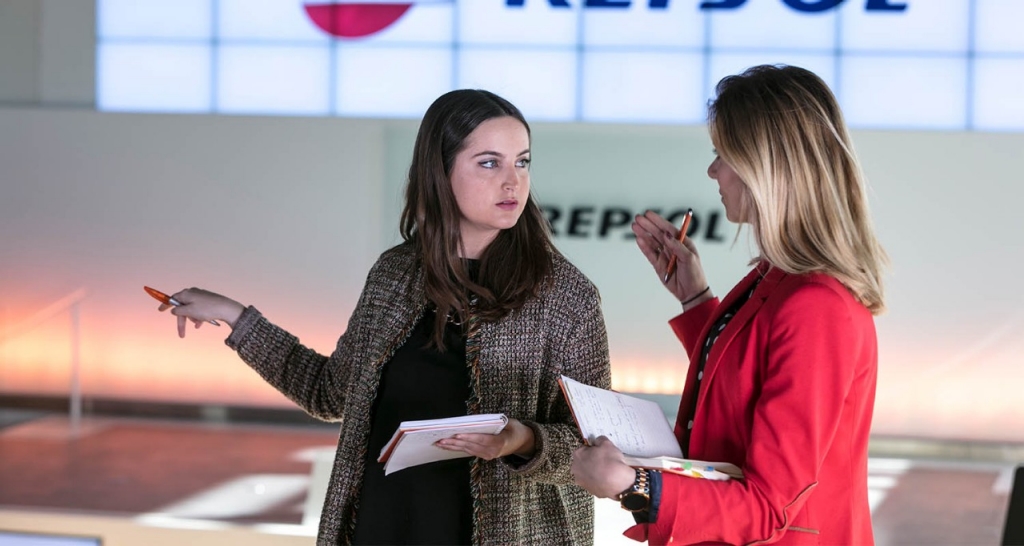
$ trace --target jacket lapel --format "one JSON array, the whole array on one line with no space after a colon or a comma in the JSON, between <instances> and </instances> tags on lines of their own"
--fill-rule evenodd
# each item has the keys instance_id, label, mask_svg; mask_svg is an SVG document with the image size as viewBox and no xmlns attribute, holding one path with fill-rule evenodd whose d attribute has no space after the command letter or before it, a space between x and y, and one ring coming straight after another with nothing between
<instances>
[{"instance_id":1,"label":"jacket lapel","mask_svg":"<svg viewBox=\"0 0 1024 546\"><path fill-rule=\"evenodd\" d=\"M426 307L426 301L423 269L413 257L406 266L408 271L395 275L396 282L393 291L389 294L393 299L385 314L379 315L377 320L381 333L379 337L382 343L373 367L376 371L377 381L379 381L379 371L393 356L398 349L406 342L415 326L422 317Z\"/></svg>"},{"instance_id":2,"label":"jacket lapel","mask_svg":"<svg viewBox=\"0 0 1024 546\"><path fill-rule=\"evenodd\" d=\"M746 293L767 266L765 262L761 262L744 277L720 302L703 327L696 343L689 356L689 366L684 391L681 399L674 431L688 457L695 445L696 438L691 435L687 438L686 421L694 418L704 400L704 392L710 379L710 373L717 363L716 357L720 352L713 349L703 369L703 379L698 384L697 371L703 349L711 329L740 296ZM739 329L730 326L722 333L732 335ZM721 335L714 345L718 348L724 341ZM693 397L697 397L697 403L693 403ZM752 313L744 320L749 320ZM690 414L692 407L695 414ZM735 316L730 325L736 320ZM696 392L699 384L701 388Z\"/></svg>"},{"instance_id":3,"label":"jacket lapel","mask_svg":"<svg viewBox=\"0 0 1024 546\"><path fill-rule=\"evenodd\" d=\"M703 405L707 390L713 379L721 361L721 356L726 349L757 313L777 285L787 274L777 268L768 268L767 262L762 262L729 293L706 328L701 339L705 339L714 323L741 297L749 291L760 275L764 275L747 302L741 306L737 313L728 323L715 342L705 364L702 383L704 387L699 391L697 407Z\"/></svg>"}]
</instances>

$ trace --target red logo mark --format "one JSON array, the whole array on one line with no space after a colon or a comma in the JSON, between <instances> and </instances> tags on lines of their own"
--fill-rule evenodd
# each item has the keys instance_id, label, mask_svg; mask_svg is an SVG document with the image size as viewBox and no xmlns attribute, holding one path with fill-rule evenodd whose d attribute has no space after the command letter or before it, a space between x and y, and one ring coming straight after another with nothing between
<instances>
[{"instance_id":1,"label":"red logo mark","mask_svg":"<svg viewBox=\"0 0 1024 546\"><path fill-rule=\"evenodd\" d=\"M329 2L305 3L304 8L308 16L317 27L333 36L343 38L360 38L374 34L391 26L407 12L414 2L369 2L364 0L351 2Z\"/></svg>"}]
</instances>

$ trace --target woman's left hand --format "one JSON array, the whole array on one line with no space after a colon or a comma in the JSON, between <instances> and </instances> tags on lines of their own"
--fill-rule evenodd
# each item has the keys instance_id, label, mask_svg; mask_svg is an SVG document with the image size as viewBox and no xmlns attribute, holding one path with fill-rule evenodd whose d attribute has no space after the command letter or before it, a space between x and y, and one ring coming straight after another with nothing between
<instances>
[{"instance_id":1,"label":"woman's left hand","mask_svg":"<svg viewBox=\"0 0 1024 546\"><path fill-rule=\"evenodd\" d=\"M686 301L698 294L708 286L701 263L697 247L691 239L687 238L682 242L678 241L680 230L656 213L649 211L644 214L635 216L632 228L638 247L654 268L659 278L670 292L680 301ZM665 276L672 256L677 259L677 267L673 275L666 280ZM710 292L693 302L693 306L713 297Z\"/></svg>"},{"instance_id":2,"label":"woman's left hand","mask_svg":"<svg viewBox=\"0 0 1024 546\"><path fill-rule=\"evenodd\" d=\"M636 474L635 469L625 463L622 452L606 436L601 436L590 446L584 446L577 449L573 455L571 470L575 483L597 497L618 499L619 495L628 489L633 485Z\"/></svg>"},{"instance_id":3,"label":"woman's left hand","mask_svg":"<svg viewBox=\"0 0 1024 546\"><path fill-rule=\"evenodd\" d=\"M460 451L486 460L490 460L514 454L529 458L534 454L534 440L533 429L515 419L511 419L500 434L467 433L440 440L434 444L439 447L451 451Z\"/></svg>"}]
</instances>

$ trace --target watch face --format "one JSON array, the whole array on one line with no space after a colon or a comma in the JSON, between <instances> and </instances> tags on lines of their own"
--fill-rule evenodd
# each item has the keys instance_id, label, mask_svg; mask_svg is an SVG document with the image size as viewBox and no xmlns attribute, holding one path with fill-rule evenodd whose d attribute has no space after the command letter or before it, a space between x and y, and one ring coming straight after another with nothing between
<instances>
[{"instance_id":1,"label":"watch face","mask_svg":"<svg viewBox=\"0 0 1024 546\"><path fill-rule=\"evenodd\" d=\"M630 492L623 495L621 502L621 506L627 510L632 511L641 511L647 509L649 504L649 496L640 492Z\"/></svg>"}]
</instances>

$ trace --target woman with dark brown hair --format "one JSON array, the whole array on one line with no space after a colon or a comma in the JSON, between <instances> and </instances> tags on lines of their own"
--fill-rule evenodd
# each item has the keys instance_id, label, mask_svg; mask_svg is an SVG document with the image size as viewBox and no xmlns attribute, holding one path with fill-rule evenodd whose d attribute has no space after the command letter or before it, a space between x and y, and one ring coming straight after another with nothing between
<instances>
[{"instance_id":1,"label":"woman with dark brown hair","mask_svg":"<svg viewBox=\"0 0 1024 546\"><path fill-rule=\"evenodd\" d=\"M415 143L400 229L405 242L383 253L370 271L361 296L334 353L326 357L300 344L296 337L269 322L255 308L198 288L187 289L172 295L181 305L159 307L177 316L179 336L184 337L187 321L221 320L233 327L226 343L266 380L316 418L341 422L339 444L319 528L318 544L590 544L593 540L593 498L573 483L569 470L573 451L582 443L556 381L561 374L604 389L611 386L606 332L596 287L552 246L546 222L530 191L530 131L518 108L495 94L479 90L456 90L441 96L427 109ZM412 467L385 476L377 456L401 421L503 412L510 420L500 435L462 434L439 441L438 446L471 456Z\"/></svg>"}]
</instances>

